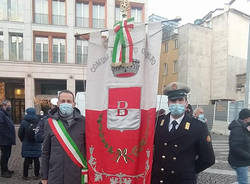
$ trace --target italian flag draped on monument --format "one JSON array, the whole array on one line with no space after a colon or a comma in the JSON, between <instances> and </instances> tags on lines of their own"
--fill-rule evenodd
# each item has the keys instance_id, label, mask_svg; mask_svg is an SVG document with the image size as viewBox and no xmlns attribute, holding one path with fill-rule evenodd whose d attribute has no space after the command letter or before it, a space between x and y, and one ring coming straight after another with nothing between
<instances>
[{"instance_id":1,"label":"italian flag draped on monument","mask_svg":"<svg viewBox=\"0 0 250 184\"><path fill-rule=\"evenodd\" d=\"M88 168L88 183L92 184L96 183L101 184L150 184L152 159L153 157L153 147L156 101L158 82L159 58L160 55L162 34L161 23L154 23L146 25L133 26L133 19L124 19L114 26L114 30L109 30L108 36L103 37L100 32L90 34L89 44L88 59L86 110L86 145Z\"/></svg>"}]
</instances>

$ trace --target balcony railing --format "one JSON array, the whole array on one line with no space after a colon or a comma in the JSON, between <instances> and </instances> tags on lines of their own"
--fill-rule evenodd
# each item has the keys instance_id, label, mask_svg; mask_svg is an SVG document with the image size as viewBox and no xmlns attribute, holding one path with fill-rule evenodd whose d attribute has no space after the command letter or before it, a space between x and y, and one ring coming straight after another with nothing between
<instances>
[{"instance_id":1,"label":"balcony railing","mask_svg":"<svg viewBox=\"0 0 250 184\"><path fill-rule=\"evenodd\" d=\"M87 65L87 61L88 55L86 54L77 54L76 64L80 64Z\"/></svg>"},{"instance_id":2,"label":"balcony railing","mask_svg":"<svg viewBox=\"0 0 250 184\"><path fill-rule=\"evenodd\" d=\"M97 19L93 18L93 28L104 28L104 26L105 20L103 19Z\"/></svg>"},{"instance_id":3,"label":"balcony railing","mask_svg":"<svg viewBox=\"0 0 250 184\"><path fill-rule=\"evenodd\" d=\"M48 24L48 14L43 14L35 13L35 21L34 19L35 23L42 24Z\"/></svg>"},{"instance_id":4,"label":"balcony railing","mask_svg":"<svg viewBox=\"0 0 250 184\"><path fill-rule=\"evenodd\" d=\"M76 17L76 26L81 27L89 27L89 18L87 17Z\"/></svg>"},{"instance_id":5,"label":"balcony railing","mask_svg":"<svg viewBox=\"0 0 250 184\"><path fill-rule=\"evenodd\" d=\"M8 21L23 22L23 16L17 15L1 15L0 18L0 20Z\"/></svg>"},{"instance_id":6,"label":"balcony railing","mask_svg":"<svg viewBox=\"0 0 250 184\"><path fill-rule=\"evenodd\" d=\"M48 52L40 52L36 51L35 56L35 61L37 62L48 63Z\"/></svg>"},{"instance_id":7,"label":"balcony railing","mask_svg":"<svg viewBox=\"0 0 250 184\"><path fill-rule=\"evenodd\" d=\"M52 23L55 25L65 25L65 16L59 15L53 15L52 18Z\"/></svg>"},{"instance_id":8,"label":"balcony railing","mask_svg":"<svg viewBox=\"0 0 250 184\"><path fill-rule=\"evenodd\" d=\"M53 52L52 55L53 53L53 58L52 62L55 63L65 63L65 53Z\"/></svg>"}]
</instances>

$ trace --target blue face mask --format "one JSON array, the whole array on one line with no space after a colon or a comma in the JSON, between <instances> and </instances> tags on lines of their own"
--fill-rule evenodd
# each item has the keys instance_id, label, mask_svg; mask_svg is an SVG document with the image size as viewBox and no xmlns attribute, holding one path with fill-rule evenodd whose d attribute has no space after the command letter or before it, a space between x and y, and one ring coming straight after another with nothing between
<instances>
[{"instance_id":1,"label":"blue face mask","mask_svg":"<svg viewBox=\"0 0 250 184\"><path fill-rule=\"evenodd\" d=\"M200 114L198 117L198 119L204 119L205 118L204 114Z\"/></svg>"},{"instance_id":2,"label":"blue face mask","mask_svg":"<svg viewBox=\"0 0 250 184\"><path fill-rule=\"evenodd\" d=\"M203 123L205 121L205 117L204 114L200 114L199 116L198 114L198 120L202 121Z\"/></svg>"},{"instance_id":3,"label":"blue face mask","mask_svg":"<svg viewBox=\"0 0 250 184\"><path fill-rule=\"evenodd\" d=\"M59 109L62 114L68 116L72 114L73 112L73 108L72 104L67 103L63 103L59 105Z\"/></svg>"},{"instance_id":4,"label":"blue face mask","mask_svg":"<svg viewBox=\"0 0 250 184\"><path fill-rule=\"evenodd\" d=\"M183 104L172 104L170 105L169 106L169 110L173 116L178 116L182 115L185 111L185 105Z\"/></svg>"}]
</instances>

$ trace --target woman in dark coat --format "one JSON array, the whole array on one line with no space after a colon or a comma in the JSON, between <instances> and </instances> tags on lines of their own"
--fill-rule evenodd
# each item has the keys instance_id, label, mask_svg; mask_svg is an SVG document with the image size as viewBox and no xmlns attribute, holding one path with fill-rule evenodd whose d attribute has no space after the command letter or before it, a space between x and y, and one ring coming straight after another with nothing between
<instances>
[{"instance_id":1,"label":"woman in dark coat","mask_svg":"<svg viewBox=\"0 0 250 184\"><path fill-rule=\"evenodd\" d=\"M38 123L39 119L34 108L27 108L29 109L26 109L27 116L26 114L23 120L22 119L21 125L18 132L18 135L22 143L22 157L24 157L23 172L23 179L27 180L28 178L28 173L29 165L33 160L34 162L34 169L35 179L39 179L39 175L40 165L39 158L41 155L41 143L37 142L35 142L35 140L31 139L31 135L30 130L33 130L35 135L35 129L31 129L28 127L36 127Z\"/></svg>"}]
</instances>

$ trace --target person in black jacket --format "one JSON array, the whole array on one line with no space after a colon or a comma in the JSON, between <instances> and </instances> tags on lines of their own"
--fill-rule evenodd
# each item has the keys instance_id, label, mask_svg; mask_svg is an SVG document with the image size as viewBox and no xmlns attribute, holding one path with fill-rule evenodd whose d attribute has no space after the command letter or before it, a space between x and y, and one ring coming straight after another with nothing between
<instances>
[{"instance_id":1,"label":"person in black jacket","mask_svg":"<svg viewBox=\"0 0 250 184\"><path fill-rule=\"evenodd\" d=\"M235 169L237 175L237 179L239 184L248 184L248 166L250 166L250 125L249 127L250 119L250 110L248 109L242 109L239 114L239 119L237 120L232 121L230 125L229 126L230 133L229 140L229 152L228 161L232 168Z\"/></svg>"},{"instance_id":2,"label":"person in black jacket","mask_svg":"<svg viewBox=\"0 0 250 184\"><path fill-rule=\"evenodd\" d=\"M191 90L185 84L174 82L168 85L164 91L164 95L168 95L168 104L170 113L159 117L157 122L155 134L154 147L154 152L151 184L196 184L197 176L198 173L206 169L215 163L215 158L210 135L206 124L199 121L191 116L187 115L186 109L188 104L187 99L187 93Z\"/></svg>"},{"instance_id":3,"label":"person in black jacket","mask_svg":"<svg viewBox=\"0 0 250 184\"><path fill-rule=\"evenodd\" d=\"M26 113L27 113L21 123L21 125L18 132L18 135L22 143L22 157L24 157L23 172L23 179L26 180L28 179L28 173L29 165L33 160L34 162L34 172L35 176L34 179L39 179L40 177L39 173L40 167L40 163L39 158L41 155L41 143L35 141L35 137L32 139L30 130L31 131L29 127L34 127L33 131L35 136L35 127L37 126L39 119L34 108L30 108L26 109Z\"/></svg>"},{"instance_id":4,"label":"person in black jacket","mask_svg":"<svg viewBox=\"0 0 250 184\"><path fill-rule=\"evenodd\" d=\"M50 101L51 105L50 103L50 111L49 109L48 114L40 118L40 119L36 128L37 130L36 135L35 133L35 138L37 142L41 142L42 143L44 139L44 127L45 123L49 120L48 119L51 115L51 111L56 108L57 108L57 106L58 98L52 98Z\"/></svg>"},{"instance_id":5,"label":"person in black jacket","mask_svg":"<svg viewBox=\"0 0 250 184\"><path fill-rule=\"evenodd\" d=\"M2 103L2 107L0 110L0 140L1 158L1 162L0 160L1 166L1 176L3 177L10 178L14 172L14 171L9 170L8 166L8 162L11 155L11 151L12 145L14 145L16 144L16 140L15 129L13 122L11 118L11 102L8 100L4 100Z\"/></svg>"}]
</instances>

